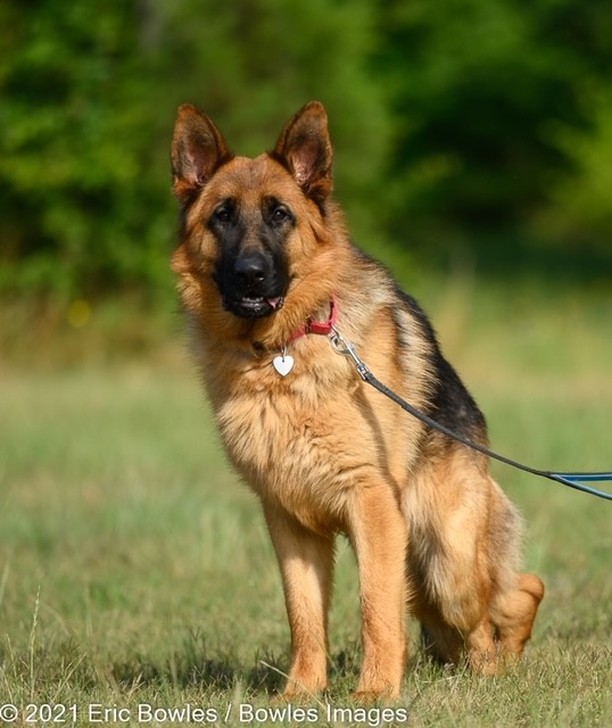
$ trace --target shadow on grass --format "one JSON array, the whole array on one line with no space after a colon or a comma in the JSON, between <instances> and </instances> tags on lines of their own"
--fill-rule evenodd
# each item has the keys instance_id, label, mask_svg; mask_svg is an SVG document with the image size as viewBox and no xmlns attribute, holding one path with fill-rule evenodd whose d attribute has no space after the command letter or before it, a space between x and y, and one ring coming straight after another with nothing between
<instances>
[{"instance_id":1,"label":"shadow on grass","mask_svg":"<svg viewBox=\"0 0 612 728\"><path fill-rule=\"evenodd\" d=\"M289 661L288 655L260 652L255 655L254 665L248 665L232 652L211 657L205 646L192 643L161 667L137 658L129 662L115 664L112 669L113 680L123 689L172 686L185 690L192 688L216 691L230 691L240 684L248 694L271 696L281 691L285 684ZM362 658L360 645L356 642L330 656L329 671L330 686L340 693L350 695L358 680ZM406 665L406 676L416 673L427 683L467 673L467 665L460 668L445 666L416 650Z\"/></svg>"},{"instance_id":2,"label":"shadow on grass","mask_svg":"<svg viewBox=\"0 0 612 728\"><path fill-rule=\"evenodd\" d=\"M182 689L201 688L219 691L227 691L233 689L238 682L249 692L271 694L277 692L282 688L285 678L281 668L286 664L286 659L270 655L257 657L254 665L245 667L235 655L208 657L204 654L188 654L182 653L162 666L137 658L129 662L119 663L112 666L112 677L120 687L129 689L135 686L142 687L160 687L170 685Z\"/></svg>"},{"instance_id":3,"label":"shadow on grass","mask_svg":"<svg viewBox=\"0 0 612 728\"><path fill-rule=\"evenodd\" d=\"M137 655L123 661L106 662L105 657L83 651L81 646L73 641L50 649L36 650L31 654L7 652L0 647L0 666L11 679L13 692L23 690L25 694L56 689L59 684L64 694L69 685L75 696L104 696L109 689L113 695L117 692L123 695L174 695L176 690L201 694L231 693L238 689L241 694L266 700L281 692L285 685L288 660L287 654L257 653L250 664L234 653L211 655L209 651L198 649L194 645L174 653L169 660L156 662L154 658ZM330 693L337 699L349 699L357 684L361 663L361 650L358 644L349 644L347 648L333 654L330 659L329 680ZM423 694L425 687L449 678L449 671L415 654L407 666L407 679L419 682L419 695ZM0 688L10 687L5 678L4 684L0 679ZM32 664L35 668L33 684Z\"/></svg>"},{"instance_id":4,"label":"shadow on grass","mask_svg":"<svg viewBox=\"0 0 612 728\"><path fill-rule=\"evenodd\" d=\"M129 662L117 663L112 666L112 679L123 689L131 689L135 687L160 687L170 685L183 689L195 688L225 691L233 689L239 683L248 693L272 695L282 690L285 684L289 661L288 656L264 652L256 654L254 665L246 665L233 653L211 657L206 650L190 646L186 651L176 654L162 666L137 657ZM332 655L330 662L330 676L332 683L345 682L356 683L360 665L359 649L351 647Z\"/></svg>"}]
</instances>

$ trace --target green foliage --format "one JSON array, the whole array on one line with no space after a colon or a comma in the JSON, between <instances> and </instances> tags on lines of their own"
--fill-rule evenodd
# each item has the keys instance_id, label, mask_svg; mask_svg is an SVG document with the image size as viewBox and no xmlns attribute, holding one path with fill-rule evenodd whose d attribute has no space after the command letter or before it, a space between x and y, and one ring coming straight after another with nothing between
<instances>
[{"instance_id":1,"label":"green foliage","mask_svg":"<svg viewBox=\"0 0 612 728\"><path fill-rule=\"evenodd\" d=\"M143 183L147 167L147 147L136 142L147 121L145 109L139 104L136 83L137 62L131 50L136 41L135 19L132 7L118 0L105 4L105 12L100 12L90 3L78 0L72 3L40 2L34 5L3 6L3 16L4 44L9 63L1 81L6 101L2 104L2 145L0 166L1 212L5 225L2 242L4 263L1 283L5 286L15 283L34 288L53 286L63 289L78 287L81 280L96 285L149 278L154 275L146 255L160 244L157 233L160 193L149 181Z\"/></svg>"},{"instance_id":2,"label":"green foliage","mask_svg":"<svg viewBox=\"0 0 612 728\"><path fill-rule=\"evenodd\" d=\"M550 187L548 201L535 221L538 231L542 237L569 245L576 241L609 254L611 248L609 240L612 229L612 206L610 202L610 191L612 187L612 168L608 162L612 157L612 95L601 90L591 102L594 130L592 134L585 136L572 129L558 135L558 142L574 165L575 173L570 178L558 180Z\"/></svg>"},{"instance_id":3,"label":"green foliage","mask_svg":"<svg viewBox=\"0 0 612 728\"><path fill-rule=\"evenodd\" d=\"M396 114L398 134L392 169L395 189L396 221L402 223L401 206L420 222L435 222L452 228L475 229L522 224L549 201L549 187L555 184L570 184L580 163L580 145L587 141L594 125L593 109L582 90L586 87L606 89L612 62L612 28L602 3L583 4L572 0L542 0L528 5L510 0L441 0L435 3L419 0L408 3L389 2L385 13L389 41L378 59L384 75L391 80L390 99ZM576 142L568 149L569 137Z\"/></svg>"},{"instance_id":4,"label":"green foliage","mask_svg":"<svg viewBox=\"0 0 612 728\"><path fill-rule=\"evenodd\" d=\"M339 187L357 209L378 166L365 160L383 158L385 111L377 99L377 84L365 73L365 60L370 52L369 11L366 2L342 3L326 0L294 4L288 0L197 3L187 0L166 4L118 0L96 7L86 0L60 4L45 0L35 4L3 4L0 19L7 67L0 79L4 99L0 121L5 132L0 140L0 213L3 219L1 288L56 288L68 294L129 285L153 286L166 270L176 214L169 190L168 150L175 107L188 99L204 107L219 123L238 152L258 152L272 145L284 122L309 98L320 97L329 107L339 145ZM357 145L363 152L357 157L351 155Z\"/></svg>"},{"instance_id":5,"label":"green foliage","mask_svg":"<svg viewBox=\"0 0 612 728\"><path fill-rule=\"evenodd\" d=\"M214 117L237 153L253 154L270 147L285 120L308 99L320 98L328 107L337 156L337 192L346 206L356 238L372 248L414 246L435 236L468 238L480 230L514 229L549 242L606 254L611 225L607 188L612 118L608 82L612 68L612 25L606 1L538 0L528 5L512 0L373 1L369 0L177 0L169 4L150 0L111 0L105 3L7 0L0 5L0 217L0 291L57 292L69 297L128 287L155 293L167 278L167 261L174 235L176 210L169 192L168 148L176 105L188 100L198 104Z\"/></svg>"}]
</instances>

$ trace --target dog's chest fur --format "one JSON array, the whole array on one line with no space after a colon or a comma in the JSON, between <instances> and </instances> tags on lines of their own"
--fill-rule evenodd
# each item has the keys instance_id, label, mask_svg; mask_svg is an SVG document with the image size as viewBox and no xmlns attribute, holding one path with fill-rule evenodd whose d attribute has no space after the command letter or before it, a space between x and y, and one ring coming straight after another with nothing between
<instances>
[{"instance_id":1,"label":"dog's chest fur","mask_svg":"<svg viewBox=\"0 0 612 728\"><path fill-rule=\"evenodd\" d=\"M402 429L395 410L378 407L376 414L347 360L335 353L326 337L310 337L291 349L296 362L293 369L285 378L273 369L271 356L254 365L235 364L233 370L227 360L217 360L217 370L209 370L205 380L223 442L231 460L252 488L264 499L272 499L310 528L322 531L343 530L348 492L360 482L389 476L390 470L397 479L398 490L407 471L407 453L396 440Z\"/></svg>"}]
</instances>

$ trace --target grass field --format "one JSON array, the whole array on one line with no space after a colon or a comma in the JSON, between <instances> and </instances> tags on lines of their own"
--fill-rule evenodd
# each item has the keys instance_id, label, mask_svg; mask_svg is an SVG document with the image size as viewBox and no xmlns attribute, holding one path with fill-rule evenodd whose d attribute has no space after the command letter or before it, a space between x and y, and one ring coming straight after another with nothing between
<instances>
[{"instance_id":1,"label":"grass field","mask_svg":"<svg viewBox=\"0 0 612 728\"><path fill-rule=\"evenodd\" d=\"M312 712L282 719L271 697L287 667L288 633L277 567L256 502L226 465L195 375L175 328L168 345L124 358L86 355L88 341L95 337L96 316L88 327L65 335L72 352L70 366L46 366L45 352L33 347L30 361L3 361L0 373L0 723L29 723L180 725L187 722L221 725L307 725L361 725L403 724L400 712L393 723L382 712L348 713L360 660L357 574L350 551L344 545L339 549L337 584L332 615L330 694L309 704ZM605 726L612 715L612 505L497 465L494 470L525 515L527 526L526 564L546 581L547 593L525 661L494 680L439 669L421 661L414 643L400 706L408 712L408 726ZM537 466L584 470L612 467L612 296L610 290L558 294L500 285L482 288L461 277L416 292L433 315L442 343L488 416L494 447ZM340 711L329 721L326 706Z\"/></svg>"}]
</instances>

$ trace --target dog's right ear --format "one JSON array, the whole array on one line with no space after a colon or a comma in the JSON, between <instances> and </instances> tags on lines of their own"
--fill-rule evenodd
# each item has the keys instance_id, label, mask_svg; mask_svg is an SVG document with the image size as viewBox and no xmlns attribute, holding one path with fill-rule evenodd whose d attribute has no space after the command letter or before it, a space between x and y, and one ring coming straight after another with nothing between
<instances>
[{"instance_id":1,"label":"dog's right ear","mask_svg":"<svg viewBox=\"0 0 612 728\"><path fill-rule=\"evenodd\" d=\"M173 179L173 189L176 196L183 205L187 205L210 179L216 170L233 157L223 136L209 117L190 104L184 104L179 107L175 124L171 150L171 159Z\"/></svg>"}]
</instances>

